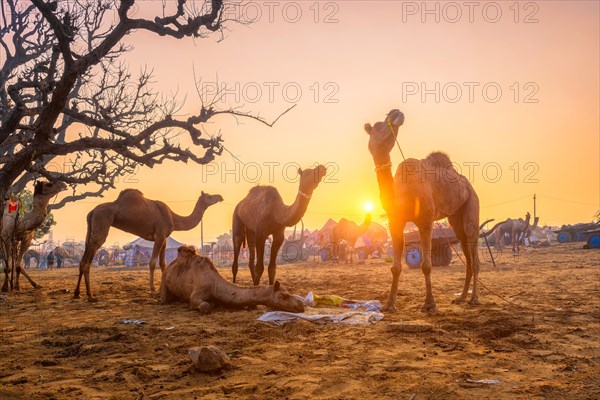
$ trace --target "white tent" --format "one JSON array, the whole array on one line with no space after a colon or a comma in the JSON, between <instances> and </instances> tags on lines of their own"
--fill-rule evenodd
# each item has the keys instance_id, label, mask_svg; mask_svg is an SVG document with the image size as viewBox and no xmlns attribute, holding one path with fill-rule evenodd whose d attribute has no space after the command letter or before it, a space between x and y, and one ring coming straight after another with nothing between
<instances>
[{"instance_id":1,"label":"white tent","mask_svg":"<svg viewBox=\"0 0 600 400\"><path fill-rule=\"evenodd\" d=\"M136 265L141 265L149 263L154 245L154 241L150 241L140 238L139 238L123 246L126 251L124 260L125 266L130 267ZM170 237L167 238L165 258L167 263L169 263L177 257L177 249L184 244Z\"/></svg>"}]
</instances>

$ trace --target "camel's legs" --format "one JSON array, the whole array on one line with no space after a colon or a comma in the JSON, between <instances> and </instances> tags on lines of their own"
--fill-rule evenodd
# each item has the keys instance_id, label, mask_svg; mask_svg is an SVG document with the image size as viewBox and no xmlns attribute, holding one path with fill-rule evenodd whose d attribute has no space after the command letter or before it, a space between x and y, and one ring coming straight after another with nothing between
<instances>
[{"instance_id":1,"label":"camel's legs","mask_svg":"<svg viewBox=\"0 0 600 400\"><path fill-rule=\"evenodd\" d=\"M33 288L40 288L42 287L32 280L26 272L22 265L23 256L30 246L34 235L27 235L21 242L19 248L19 253L16 260L15 265L16 270L15 291L20 289L19 281L19 277L21 272L25 278L29 281Z\"/></svg>"},{"instance_id":2,"label":"camel's legs","mask_svg":"<svg viewBox=\"0 0 600 400\"><path fill-rule=\"evenodd\" d=\"M164 278L164 271L166 267L166 240L165 240L159 251L159 263L161 271L161 284L159 287L159 295L160 295L162 287L162 281Z\"/></svg>"},{"instance_id":3,"label":"camel's legs","mask_svg":"<svg viewBox=\"0 0 600 400\"><path fill-rule=\"evenodd\" d=\"M394 254L394 258L393 265L391 269L392 275L392 283L387 303L384 308L387 311L396 311L396 303L399 279L402 269L402 259L404 248L404 231L405 221L395 221L390 217L390 229Z\"/></svg>"},{"instance_id":4,"label":"camel's legs","mask_svg":"<svg viewBox=\"0 0 600 400\"><path fill-rule=\"evenodd\" d=\"M177 301L177 297L167 288L166 283L164 277L163 277L161 281L160 292L160 304L169 304L173 302Z\"/></svg>"},{"instance_id":5,"label":"camel's legs","mask_svg":"<svg viewBox=\"0 0 600 400\"><path fill-rule=\"evenodd\" d=\"M247 229L246 232L246 237L248 244L248 253L249 259L248 264L251 275L252 281L254 284L256 273L255 261L256 259L256 235L254 231Z\"/></svg>"},{"instance_id":6,"label":"camel's legs","mask_svg":"<svg viewBox=\"0 0 600 400\"><path fill-rule=\"evenodd\" d=\"M432 292L431 277L431 270L432 266L431 259L432 235L432 223L428 223L418 226L423 256L423 260L421 264L421 268L425 278L426 290L426 297L425 302L422 308L422 312L433 313L437 311L435 300Z\"/></svg>"},{"instance_id":7,"label":"camel's legs","mask_svg":"<svg viewBox=\"0 0 600 400\"><path fill-rule=\"evenodd\" d=\"M9 288L9 283L12 270L12 264L10 259L11 257L10 255L6 255L10 250L5 248L4 250L3 248L3 253L2 257L4 262L4 269L5 277L4 282L1 289L2 292L8 292ZM12 290L12 286L11 284L11 288Z\"/></svg>"},{"instance_id":8,"label":"camel's legs","mask_svg":"<svg viewBox=\"0 0 600 400\"><path fill-rule=\"evenodd\" d=\"M154 274L157 260L161 252L163 247L166 247L166 237L161 237L157 236L155 239L152 253L149 265L150 271L150 290L152 296L157 294L154 284Z\"/></svg>"},{"instance_id":9,"label":"camel's legs","mask_svg":"<svg viewBox=\"0 0 600 400\"><path fill-rule=\"evenodd\" d=\"M480 265L478 249L479 229L478 207L477 210L477 217L465 217L465 231L467 238L468 247L470 255L467 259L468 263L470 260L473 277L473 286L471 298L469 303L475 305L480 304L478 297L478 277L480 269Z\"/></svg>"},{"instance_id":10,"label":"camel's legs","mask_svg":"<svg viewBox=\"0 0 600 400\"><path fill-rule=\"evenodd\" d=\"M246 229L241 221L236 212L234 212L232 231L233 239L232 237L233 242L234 258L232 266L233 283L236 283L236 279L238 271L238 264L240 251L244 241L245 237L245 231ZM251 271L252 274L252 268Z\"/></svg>"},{"instance_id":11,"label":"camel's legs","mask_svg":"<svg viewBox=\"0 0 600 400\"><path fill-rule=\"evenodd\" d=\"M232 229L233 241L234 257L232 268L233 283L236 283L236 279L238 271L239 261L239 256L241 248L243 245L245 239L246 241L246 228L243 223L241 219L238 215L238 206L236 206L233 216ZM253 268L250 268L251 274L253 277Z\"/></svg>"},{"instance_id":12,"label":"camel's legs","mask_svg":"<svg viewBox=\"0 0 600 400\"><path fill-rule=\"evenodd\" d=\"M166 241L165 241L163 246L161 247L159 255L159 260L161 271L162 272L164 272L164 270L166 267Z\"/></svg>"},{"instance_id":13,"label":"camel's legs","mask_svg":"<svg viewBox=\"0 0 600 400\"><path fill-rule=\"evenodd\" d=\"M284 231L273 233L273 241L271 249L269 265L268 264L269 285L273 285L275 281L276 269L276 262L277 254L280 248L283 243L285 238Z\"/></svg>"},{"instance_id":14,"label":"camel's legs","mask_svg":"<svg viewBox=\"0 0 600 400\"><path fill-rule=\"evenodd\" d=\"M265 244L267 236L263 234L256 233L256 249L257 257L255 271L255 275L253 279L254 286L259 285L262 275L264 271L264 258Z\"/></svg>"},{"instance_id":15,"label":"camel's legs","mask_svg":"<svg viewBox=\"0 0 600 400\"><path fill-rule=\"evenodd\" d=\"M79 275L77 284L73 298L80 298L80 287L82 275L85 278L86 292L89 301L94 301L90 284L89 272L94 256L106 240L110 227L112 224L112 215L107 213L102 212L102 210L97 210L90 213L87 218L88 228L84 253L79 268ZM94 218L98 223L94 224Z\"/></svg>"},{"instance_id":16,"label":"camel's legs","mask_svg":"<svg viewBox=\"0 0 600 400\"><path fill-rule=\"evenodd\" d=\"M472 294L469 303L474 305L479 304L478 297L478 276L480 268L480 264L478 251L479 227L479 220L478 216L479 212L478 204L474 205L466 206L465 209L472 208L471 212L467 214L450 217L448 219L461 243L466 260L466 274L464 287L461 295L452 302L457 303L466 300L471 280L473 280ZM468 202L474 201L478 201L477 199L473 200L469 199Z\"/></svg>"},{"instance_id":17,"label":"camel's legs","mask_svg":"<svg viewBox=\"0 0 600 400\"><path fill-rule=\"evenodd\" d=\"M85 279L86 293L90 301L93 297L90 285L89 274L90 267L94 256L102 244L90 243L86 243L86 245L79 268L79 273L78 282L74 292L74 298L80 298L80 287L82 276Z\"/></svg>"},{"instance_id":18,"label":"camel's legs","mask_svg":"<svg viewBox=\"0 0 600 400\"><path fill-rule=\"evenodd\" d=\"M235 238L237 237L235 235L233 238L233 243L234 257L232 265L232 279L233 283L236 283L236 279L239 267L238 264L239 254L241 249L242 243L242 242Z\"/></svg>"},{"instance_id":19,"label":"camel's legs","mask_svg":"<svg viewBox=\"0 0 600 400\"><path fill-rule=\"evenodd\" d=\"M452 303L460 303L466 300L472 276L472 261L470 245L464 228L462 215L456 215L448 217L448 220L461 244L462 249L466 259L466 273L465 280L462 292L460 296L452 301Z\"/></svg>"},{"instance_id":20,"label":"camel's legs","mask_svg":"<svg viewBox=\"0 0 600 400\"><path fill-rule=\"evenodd\" d=\"M201 293L192 293L190 297L190 308L196 309L202 314L207 314L215 307L210 303L206 302L202 297Z\"/></svg>"},{"instance_id":21,"label":"camel's legs","mask_svg":"<svg viewBox=\"0 0 600 400\"><path fill-rule=\"evenodd\" d=\"M6 264L9 264L5 262L5 269L4 267L5 277L4 282L1 289L2 292L6 292L8 291L9 273L9 266Z\"/></svg>"}]
</instances>

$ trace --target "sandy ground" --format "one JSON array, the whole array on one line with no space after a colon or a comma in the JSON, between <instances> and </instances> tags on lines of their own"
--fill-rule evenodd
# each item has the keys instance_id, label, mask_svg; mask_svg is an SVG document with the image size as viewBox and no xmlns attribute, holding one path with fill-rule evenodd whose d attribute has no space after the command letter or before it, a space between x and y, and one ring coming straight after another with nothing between
<instances>
[{"instance_id":1,"label":"sandy ground","mask_svg":"<svg viewBox=\"0 0 600 400\"><path fill-rule=\"evenodd\" d=\"M433 316L420 313L424 284L420 270L405 269L401 279L397 314L386 313L384 320L369 326L315 325L305 321L279 328L255 321L266 309L239 311L220 310L203 317L183 304L161 306L148 295L148 270L131 271L112 268L94 268L91 281L99 303L71 299L77 276L77 269L30 272L44 288L38 291L25 284L21 293L10 294L1 304L0 399L193 399L197 398L318 399L362 399L543 398L591 399L600 397L600 251L581 249L581 243L528 251L519 257L504 254L497 269L484 261L481 281L495 293L481 289L481 306L451 305L463 282L463 266L456 257L449 267L435 267L432 279L439 312ZM378 259L359 265L322 264L314 262L278 267L278 279L294 293L336 294L353 299L385 299L391 281L390 264ZM231 356L231 368L215 374L202 374L192 369L187 353L189 347L215 344ZM385 329L391 322L422 321L434 325L432 333L394 333ZM497 384L467 384L467 378L497 380ZM144 325L122 324L122 319L143 319ZM242 283L251 281L246 267L241 274ZM231 271L221 267L220 273L229 279Z\"/></svg>"}]
</instances>

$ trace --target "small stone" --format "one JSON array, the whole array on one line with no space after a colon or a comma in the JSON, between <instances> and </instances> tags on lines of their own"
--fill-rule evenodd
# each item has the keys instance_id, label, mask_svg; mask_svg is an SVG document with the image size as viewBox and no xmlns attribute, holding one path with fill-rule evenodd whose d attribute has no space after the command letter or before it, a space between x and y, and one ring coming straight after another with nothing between
<instances>
[{"instance_id":1,"label":"small stone","mask_svg":"<svg viewBox=\"0 0 600 400\"><path fill-rule=\"evenodd\" d=\"M192 361L193 366L198 370L202 372L213 372L218 371L230 365L230 357L222 350L215 346L203 346L201 347L193 347L188 350L188 354Z\"/></svg>"},{"instance_id":2,"label":"small stone","mask_svg":"<svg viewBox=\"0 0 600 400\"><path fill-rule=\"evenodd\" d=\"M392 332L415 333L429 332L434 330L433 325L427 323L419 322L406 323L400 322L393 322L395 323L390 323L386 326L386 330Z\"/></svg>"}]
</instances>

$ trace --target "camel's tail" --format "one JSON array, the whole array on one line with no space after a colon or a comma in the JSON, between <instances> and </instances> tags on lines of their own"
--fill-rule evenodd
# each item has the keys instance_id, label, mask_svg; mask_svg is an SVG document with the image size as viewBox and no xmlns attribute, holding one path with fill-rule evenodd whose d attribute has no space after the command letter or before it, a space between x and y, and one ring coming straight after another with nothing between
<instances>
[{"instance_id":1,"label":"camel's tail","mask_svg":"<svg viewBox=\"0 0 600 400\"><path fill-rule=\"evenodd\" d=\"M233 213L232 234L233 238L237 237L241 237L242 241L242 248L246 250L247 244L247 237L246 228L244 224L238 214L238 207L237 205Z\"/></svg>"}]
</instances>

